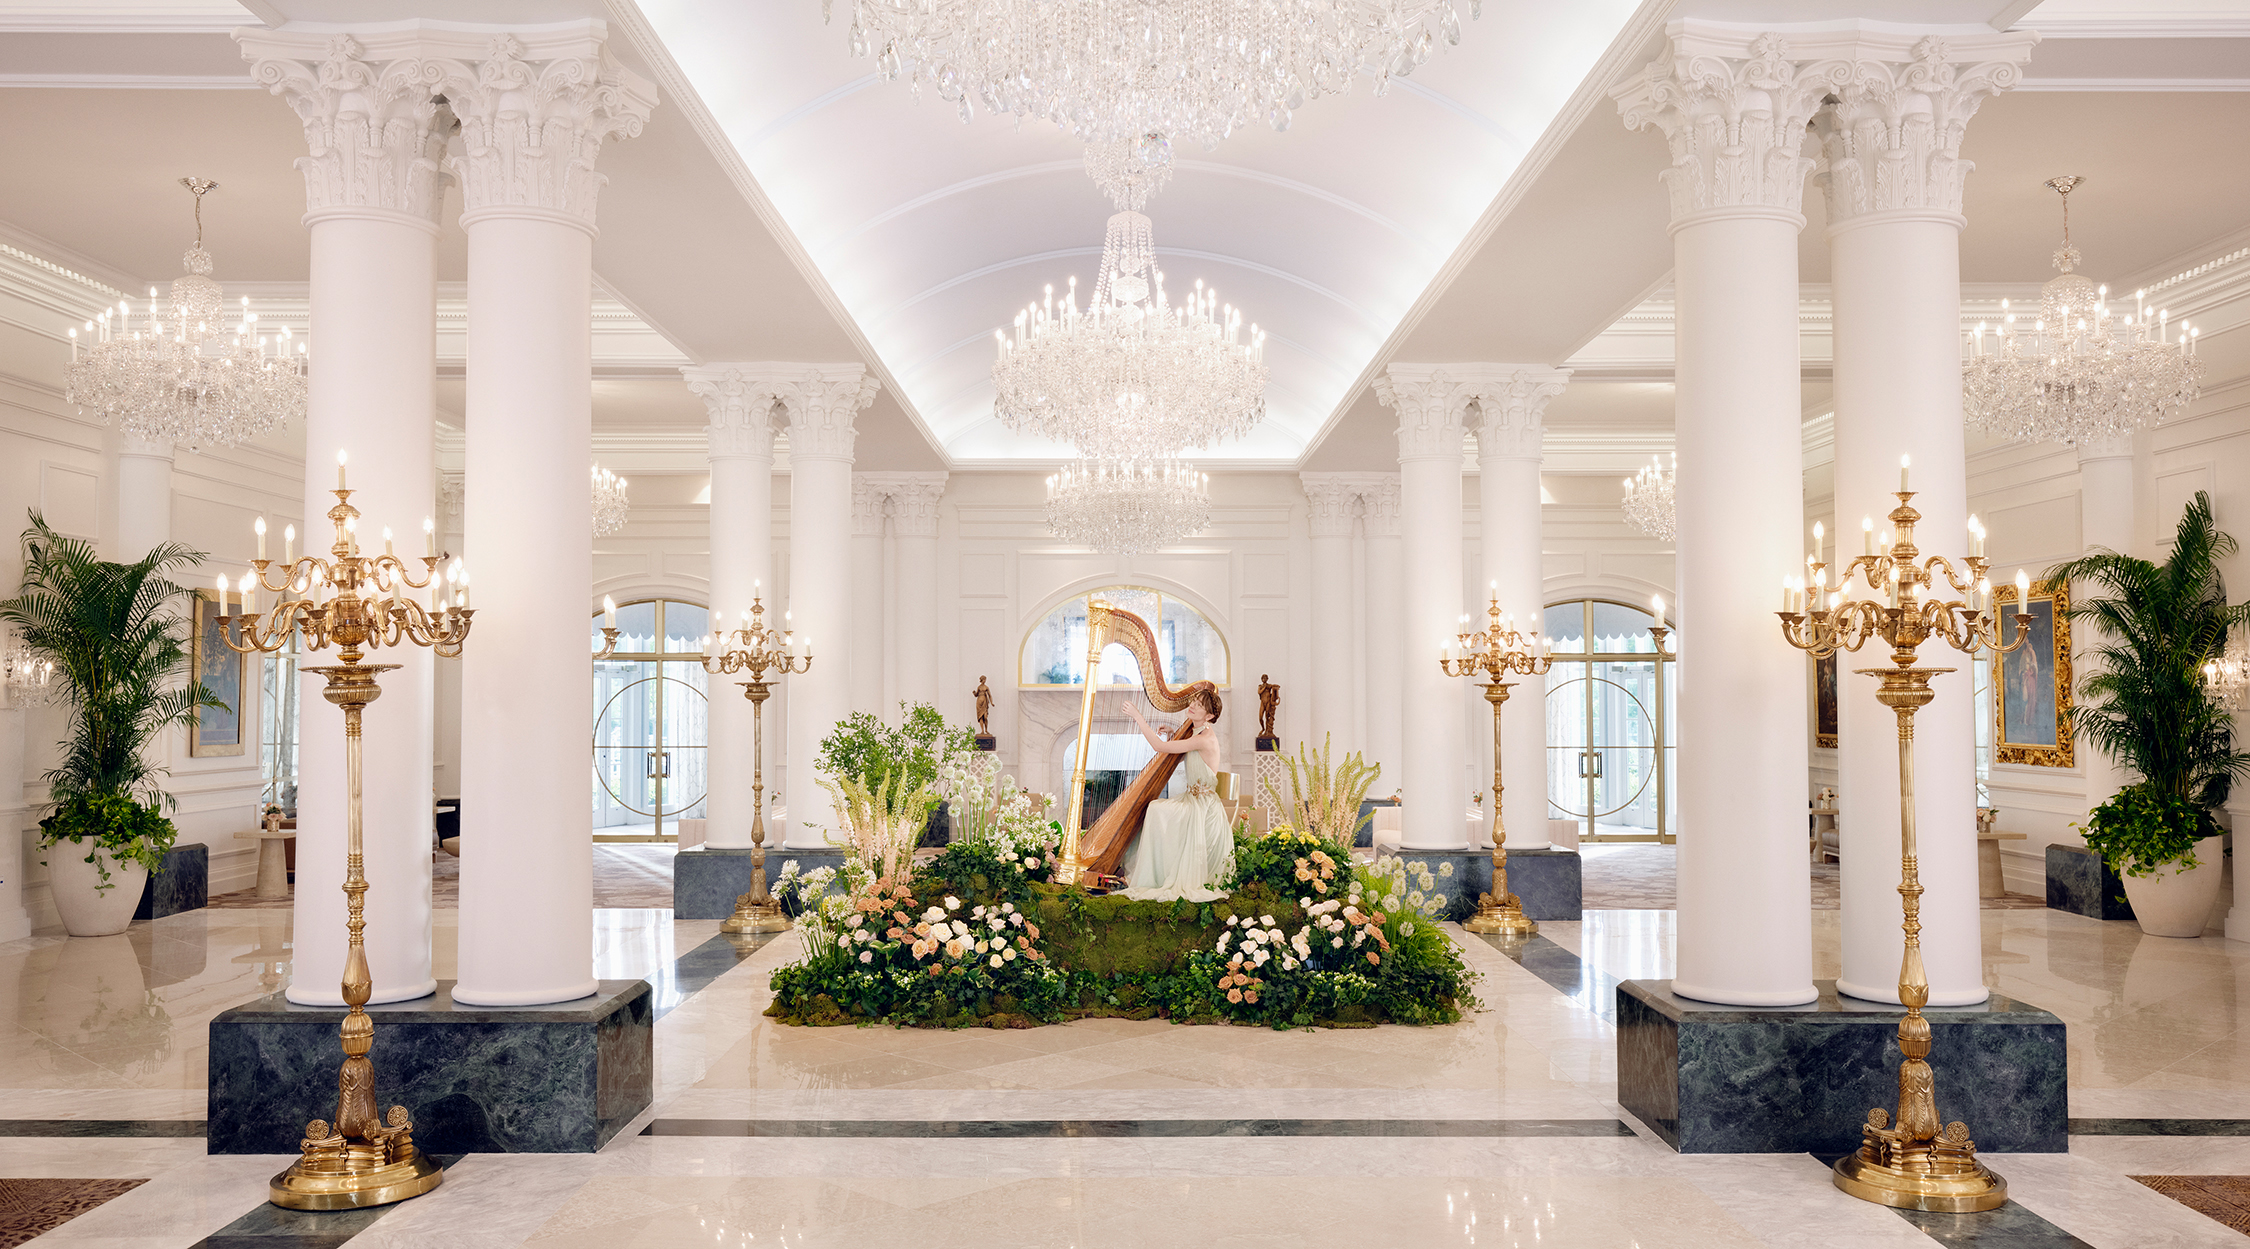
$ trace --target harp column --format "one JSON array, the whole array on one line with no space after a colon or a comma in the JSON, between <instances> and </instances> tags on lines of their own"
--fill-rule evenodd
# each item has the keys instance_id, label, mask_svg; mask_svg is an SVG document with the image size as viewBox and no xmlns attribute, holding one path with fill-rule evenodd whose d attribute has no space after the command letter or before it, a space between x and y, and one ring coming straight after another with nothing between
<instances>
[{"instance_id":1,"label":"harp column","mask_svg":"<svg viewBox=\"0 0 2250 1249\"><path fill-rule=\"evenodd\" d=\"M1476 365L1473 385L1478 411L1481 560L1486 590L1519 622L1538 622L1543 612L1543 514L1540 478L1546 404L1566 387L1571 371L1538 366ZM1517 675L1511 697L1519 711L1501 742L1505 781L1503 823L1509 848L1548 849L1547 743L1545 739L1545 676ZM1480 605L1472 598L1469 607L1473 625ZM1519 624L1527 633L1537 625Z\"/></svg>"},{"instance_id":2,"label":"harp column","mask_svg":"<svg viewBox=\"0 0 2250 1249\"><path fill-rule=\"evenodd\" d=\"M1666 137L1676 291L1677 568L1680 610L1677 917L1675 994L1733 1005L1797 1005L1814 1001L1804 809L1809 745L1803 657L1784 640L1772 614L1778 580L1803 568L1798 266L1805 125L1827 89L1815 73L1791 60L1794 44L1754 29L1675 20L1665 55L1613 90L1629 130L1653 126Z\"/></svg>"},{"instance_id":3,"label":"harp column","mask_svg":"<svg viewBox=\"0 0 2250 1249\"><path fill-rule=\"evenodd\" d=\"M1340 750L1367 750L1367 743L1355 742L1352 667L1351 543L1355 495L1344 474L1303 472L1299 477L1308 502L1312 583L1310 724L1307 740L1316 745L1333 732Z\"/></svg>"},{"instance_id":4,"label":"harp column","mask_svg":"<svg viewBox=\"0 0 2250 1249\"><path fill-rule=\"evenodd\" d=\"M852 709L852 602L853 464L856 414L871 403L880 384L859 364L804 365L797 378L797 398L788 406L790 606L798 638L809 643L814 657L809 671L789 678L786 847L826 848L822 832L807 825L832 825L829 798L818 785L817 744Z\"/></svg>"},{"instance_id":5,"label":"harp column","mask_svg":"<svg viewBox=\"0 0 2250 1249\"><path fill-rule=\"evenodd\" d=\"M778 625L781 602L772 577L772 477L774 462L774 407L783 400L788 384L775 376L775 365L714 364L681 369L689 390L705 401L709 422L705 428L711 474L709 524L710 576L710 625L715 632L736 626L756 596L765 599L767 624ZM751 847L754 806L750 764L754 745L753 706L728 682L713 682L708 703L708 781L706 846L735 850Z\"/></svg>"},{"instance_id":6,"label":"harp column","mask_svg":"<svg viewBox=\"0 0 2250 1249\"><path fill-rule=\"evenodd\" d=\"M474 606L481 645L468 648L462 662L463 816L458 1001L487 1007L568 1001L594 992L586 725L591 693L586 614L591 604L591 258L600 178L592 171L605 140L638 134L655 104L654 88L606 54L603 24L590 21L508 33L424 32L460 50L426 61L462 127L445 165L463 187L469 289L465 472L466 531L476 550Z\"/></svg>"},{"instance_id":7,"label":"harp column","mask_svg":"<svg viewBox=\"0 0 2250 1249\"><path fill-rule=\"evenodd\" d=\"M1359 496L1363 526L1367 635L1364 695L1368 758L1382 765L1383 774L1372 792L1383 798L1403 789L1404 713L1404 589L1400 476L1395 474L1366 474Z\"/></svg>"},{"instance_id":8,"label":"harp column","mask_svg":"<svg viewBox=\"0 0 2250 1249\"><path fill-rule=\"evenodd\" d=\"M295 163L304 176L310 251L309 316L322 348L309 378L300 552L325 550L338 450L347 451L355 505L370 518L394 526L401 551L419 550L418 522L437 512L434 408L436 236L447 177L438 167L444 140L432 58L485 55L492 36L454 37L409 29L349 36L246 30L237 36L253 77L298 114L309 154ZM426 648L401 646L373 657L402 667L384 677L363 744L367 953L374 1003L410 1000L432 993L431 841L436 664ZM344 713L308 680L301 689L297 864L301 884L294 901L295 967L287 998L306 1005L339 1005L347 951L346 900L334 884L346 876ZM480 637L492 631L484 582L477 584ZM579 622L565 620L582 667L585 643ZM584 734L571 735L569 760L584 760ZM481 808L465 795L471 821Z\"/></svg>"},{"instance_id":9,"label":"harp column","mask_svg":"<svg viewBox=\"0 0 2250 1249\"><path fill-rule=\"evenodd\" d=\"M1834 306L1835 492L1842 550L1853 552L1862 516L1884 530L1903 456L1909 456L1924 552L1957 555L1967 550L1965 440L1961 409L1960 231L1963 184L1970 165L1958 156L1964 130L1982 102L2015 82L2038 37L2030 33L1947 34L1931 38L1889 31L1849 30L1792 41L1792 54L1823 69L1833 101L1814 117L1822 164L1813 179L1826 195ZM1933 1006L1960 1006L1985 1001L1977 880L1971 665L1932 679L1936 713L1918 718L1914 758L1923 953ZM1895 1003L1903 940L1897 891L1899 802L1895 719L1851 669L1877 665L1839 656L1842 992Z\"/></svg>"},{"instance_id":10,"label":"harp column","mask_svg":"<svg viewBox=\"0 0 2250 1249\"><path fill-rule=\"evenodd\" d=\"M1424 849L1457 849L1467 845L1465 730L1461 692L1439 667L1438 658L1459 632L1462 603L1463 542L1462 483L1465 396L1439 366L1393 364L1374 384L1379 401L1397 412L1404 572L1402 662L1404 819L1402 847Z\"/></svg>"}]
</instances>

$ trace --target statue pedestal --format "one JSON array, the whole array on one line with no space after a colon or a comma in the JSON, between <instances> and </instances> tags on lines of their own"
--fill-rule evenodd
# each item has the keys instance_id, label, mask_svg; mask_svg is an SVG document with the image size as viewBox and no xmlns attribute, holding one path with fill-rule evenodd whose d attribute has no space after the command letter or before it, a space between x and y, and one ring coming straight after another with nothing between
<instances>
[{"instance_id":1,"label":"statue pedestal","mask_svg":"<svg viewBox=\"0 0 2250 1249\"><path fill-rule=\"evenodd\" d=\"M997 738L991 735L979 733L975 738L975 750L982 752L992 752L997 750Z\"/></svg>"},{"instance_id":2,"label":"statue pedestal","mask_svg":"<svg viewBox=\"0 0 2250 1249\"><path fill-rule=\"evenodd\" d=\"M1277 752L1280 748L1280 743L1277 736L1262 736L1255 737L1255 749L1260 752Z\"/></svg>"}]
</instances>

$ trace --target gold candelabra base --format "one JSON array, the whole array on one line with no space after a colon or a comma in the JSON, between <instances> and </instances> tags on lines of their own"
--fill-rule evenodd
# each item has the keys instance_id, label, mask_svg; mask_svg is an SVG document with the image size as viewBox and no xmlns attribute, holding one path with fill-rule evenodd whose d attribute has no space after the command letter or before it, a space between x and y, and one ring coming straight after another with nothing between
<instances>
[{"instance_id":1,"label":"gold candelabra base","mask_svg":"<svg viewBox=\"0 0 2250 1249\"><path fill-rule=\"evenodd\" d=\"M754 754L753 877L751 889L738 896L733 913L722 923L720 931L727 934L787 932L794 924L770 895L766 870L765 829L763 823L762 740L762 706L770 694L770 686L762 680L743 682L746 698L752 703L754 720ZM754 676L762 676L762 667Z\"/></svg>"},{"instance_id":2,"label":"gold candelabra base","mask_svg":"<svg viewBox=\"0 0 2250 1249\"><path fill-rule=\"evenodd\" d=\"M306 1141L304 1156L270 1181L269 1200L276 1205L293 1209L323 1211L370 1207L398 1202L431 1191L442 1182L442 1168L412 1144L410 1134L402 1131L395 1141L334 1143Z\"/></svg>"},{"instance_id":3,"label":"gold candelabra base","mask_svg":"<svg viewBox=\"0 0 2250 1249\"><path fill-rule=\"evenodd\" d=\"M750 892L738 896L734 912L721 924L720 932L730 934L781 932L789 930L794 925L779 905L771 901L753 901Z\"/></svg>"},{"instance_id":4,"label":"gold candelabra base","mask_svg":"<svg viewBox=\"0 0 2250 1249\"><path fill-rule=\"evenodd\" d=\"M1528 937L1537 933L1538 925L1524 914L1519 897L1511 892L1498 897L1489 892L1480 896L1478 913L1461 923L1462 930L1472 933ZM1496 855L1495 880L1504 880L1504 854Z\"/></svg>"},{"instance_id":5,"label":"gold candelabra base","mask_svg":"<svg viewBox=\"0 0 2250 1249\"><path fill-rule=\"evenodd\" d=\"M1862 1149L1838 1160L1834 1167L1834 1185L1856 1198L1893 1207L1945 1213L1979 1212L1995 1209L2007 1202L2007 1181L1978 1162L1964 1123L1952 1123L1934 1139L1917 1141L1887 1126L1888 1113L1877 1107L1864 1127Z\"/></svg>"}]
</instances>

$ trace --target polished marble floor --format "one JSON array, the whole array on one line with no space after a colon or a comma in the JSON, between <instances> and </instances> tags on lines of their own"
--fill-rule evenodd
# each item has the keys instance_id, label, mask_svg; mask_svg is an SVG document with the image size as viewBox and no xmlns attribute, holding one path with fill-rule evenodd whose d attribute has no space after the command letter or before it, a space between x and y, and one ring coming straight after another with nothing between
<instances>
[{"instance_id":1,"label":"polished marble floor","mask_svg":"<svg viewBox=\"0 0 2250 1249\"><path fill-rule=\"evenodd\" d=\"M89 1246L595 1246L1436 1245L1613 1246L2224 1245L2250 1240L2127 1177L2249 1173L2250 1035L2241 1029L2250 947L2212 937L2176 942L2054 911L1984 911L1985 968L1994 988L2057 1012L2070 1026L2072 1117L2087 1120L2067 1155L1992 1156L2018 1199L2007 1215L1918 1221L1840 1195L1811 1156L1676 1156L1616 1107L1614 1034L1592 992L1571 996L1480 939L1461 937L1490 1009L1453 1028L1280 1033L1107 1020L999 1034L780 1028L764 1019L766 973L796 953L786 934L714 977L680 964L717 929L652 908L597 911L597 974L651 977L658 989L656 1105L599 1155L469 1155L434 1194L385 1211L289 1220L261 1204L265 1181L287 1157L206 1157L202 1137L206 1021L287 977L288 911L204 910L139 924L115 939L36 938L0 946L0 1177L148 1180L32 1243ZM1670 974L1672 913L1607 909L1542 932L1586 965L1586 983ZM1815 911L1816 976L1836 973L1837 912ZM439 911L437 975L451 975L454 912Z\"/></svg>"}]
</instances>

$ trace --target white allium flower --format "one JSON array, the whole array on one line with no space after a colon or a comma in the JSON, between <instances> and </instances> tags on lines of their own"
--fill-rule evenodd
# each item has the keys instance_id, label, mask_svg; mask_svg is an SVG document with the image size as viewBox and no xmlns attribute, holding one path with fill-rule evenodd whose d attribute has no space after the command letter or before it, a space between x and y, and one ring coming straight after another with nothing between
<instances>
[{"instance_id":1,"label":"white allium flower","mask_svg":"<svg viewBox=\"0 0 2250 1249\"><path fill-rule=\"evenodd\" d=\"M1415 925L1410 921L1406 921L1401 928L1401 936L1412 936L1415 930Z\"/></svg>"},{"instance_id":2,"label":"white allium flower","mask_svg":"<svg viewBox=\"0 0 2250 1249\"><path fill-rule=\"evenodd\" d=\"M1419 889L1408 892L1407 901L1409 905L1418 908L1423 904L1425 896Z\"/></svg>"},{"instance_id":3,"label":"white allium flower","mask_svg":"<svg viewBox=\"0 0 2250 1249\"><path fill-rule=\"evenodd\" d=\"M1442 864L1439 871L1439 875L1449 877L1453 875L1454 871L1454 864L1449 860Z\"/></svg>"},{"instance_id":4,"label":"white allium flower","mask_svg":"<svg viewBox=\"0 0 2250 1249\"><path fill-rule=\"evenodd\" d=\"M1383 904L1387 909L1396 910L1401 906L1401 900L1399 895L1394 891L1383 900Z\"/></svg>"}]
</instances>

